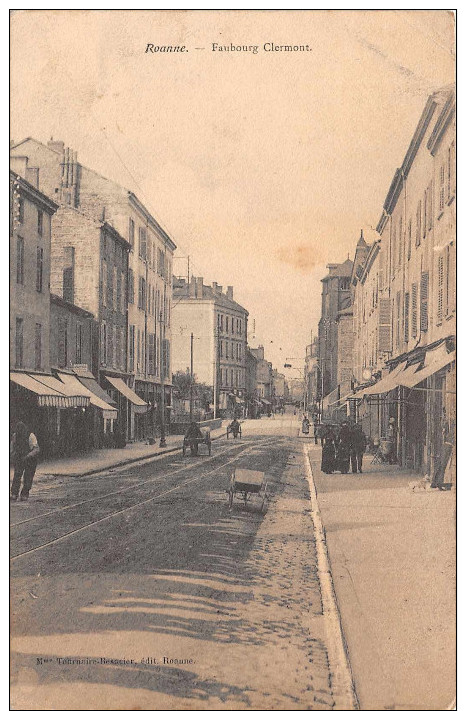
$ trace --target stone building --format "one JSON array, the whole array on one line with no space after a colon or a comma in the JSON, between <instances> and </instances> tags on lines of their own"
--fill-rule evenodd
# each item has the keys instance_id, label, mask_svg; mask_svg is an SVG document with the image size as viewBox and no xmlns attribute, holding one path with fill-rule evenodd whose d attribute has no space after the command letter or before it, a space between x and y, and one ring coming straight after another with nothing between
<instances>
[{"instance_id":1,"label":"stone building","mask_svg":"<svg viewBox=\"0 0 466 711\"><path fill-rule=\"evenodd\" d=\"M60 419L65 418L76 428L77 422L76 416L90 405L89 394L77 394L62 383L51 373L55 353L54 346L50 347L50 336L53 332L54 315L51 311L50 279L51 219L59 206L38 189L39 179L38 170L29 168L28 159L12 161L13 168L10 172L10 398L11 426L21 419L37 435L42 457L70 450L66 432L60 426Z\"/></svg>"},{"instance_id":2,"label":"stone building","mask_svg":"<svg viewBox=\"0 0 466 711\"><path fill-rule=\"evenodd\" d=\"M371 295L363 292L373 290L377 278L378 285L375 309L378 323L377 360L367 338L361 349L372 352L372 367L376 368L383 362L380 381L363 390L367 404L376 403L364 414L376 423L370 426L381 437L386 436L389 417L396 422L396 458L402 464L433 474L442 456L445 438L453 439L456 422L455 400L456 266L456 200L455 93L453 87L445 87L429 97L402 164L396 171L386 198L377 228L380 238L377 254L366 269L360 302L363 309ZM363 332L360 311L356 328L359 333Z\"/></svg>"},{"instance_id":3,"label":"stone building","mask_svg":"<svg viewBox=\"0 0 466 711\"><path fill-rule=\"evenodd\" d=\"M344 262L340 264L331 264L327 265L329 272L322 280L322 297L321 316L318 333L319 345L318 365L322 373L323 399L337 389L338 385L338 314L351 305L351 279L353 263L349 258ZM340 399L336 393L335 400Z\"/></svg>"},{"instance_id":4,"label":"stone building","mask_svg":"<svg viewBox=\"0 0 466 711\"><path fill-rule=\"evenodd\" d=\"M176 305L172 311L173 367L174 372L190 369L191 345L191 333L193 333L193 369L199 383L211 386L215 389L216 409L221 413L232 412L237 404L243 407L246 390L247 323L248 311L233 299L233 286L228 286L225 293L221 285L214 282L211 287L203 283L203 277L192 277L189 283L184 279L175 278L173 284L173 298Z\"/></svg>"},{"instance_id":5,"label":"stone building","mask_svg":"<svg viewBox=\"0 0 466 711\"><path fill-rule=\"evenodd\" d=\"M113 227L130 246L127 277L128 315L127 332L124 348L127 373L110 381L101 382L112 394L126 403L128 413L126 434L129 439L141 439L154 434L156 413L161 427L169 413L161 403L169 405L171 384L171 295L172 258L176 245L135 194L78 162L76 153L65 146L62 141L51 141L46 145L32 138L28 138L10 148L13 157L27 156L31 164L40 168L42 190L61 204L79 211L95 221ZM133 403L130 391L135 391L144 405ZM102 345L107 357L114 344ZM109 272L107 276L108 284L112 283L113 275ZM107 338L113 337L113 332L106 330Z\"/></svg>"}]
</instances>

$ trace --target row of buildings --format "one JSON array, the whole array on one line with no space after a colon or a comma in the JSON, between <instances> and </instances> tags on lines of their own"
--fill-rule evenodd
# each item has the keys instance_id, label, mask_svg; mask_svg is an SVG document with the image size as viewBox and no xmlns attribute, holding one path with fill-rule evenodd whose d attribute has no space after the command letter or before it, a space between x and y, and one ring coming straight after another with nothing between
<instances>
[{"instance_id":1,"label":"row of buildings","mask_svg":"<svg viewBox=\"0 0 466 711\"><path fill-rule=\"evenodd\" d=\"M210 416L231 414L238 405L242 413L258 412L272 406L283 392L283 382L259 349L248 349L247 310L235 301L231 285L224 291L219 284L205 285L202 278L180 279L173 275L174 242L137 195L79 162L76 153L59 141L50 140L46 145L32 137L10 145L10 392L13 423L22 418L37 434L45 457L161 436L163 442L173 407L172 373L190 368L192 343L196 380L212 388Z\"/></svg>"},{"instance_id":2,"label":"row of buildings","mask_svg":"<svg viewBox=\"0 0 466 711\"><path fill-rule=\"evenodd\" d=\"M396 458L399 464L432 474L439 460L445 439L454 440L456 417L456 167L456 120L454 87L445 87L429 97L401 166L396 170L382 209L375 233L367 242L362 231L352 260L328 265L328 273L322 280L322 303L318 337L308 348L306 355L306 380L310 398L324 419L337 419L348 416L361 422L368 437L376 443L388 436L389 422L394 424Z\"/></svg>"}]
</instances>

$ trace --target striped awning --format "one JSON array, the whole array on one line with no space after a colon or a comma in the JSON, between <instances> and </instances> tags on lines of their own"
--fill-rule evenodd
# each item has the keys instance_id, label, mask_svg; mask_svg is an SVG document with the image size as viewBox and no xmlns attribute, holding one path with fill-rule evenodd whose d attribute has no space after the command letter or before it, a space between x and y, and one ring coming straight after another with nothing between
<instances>
[{"instance_id":1,"label":"striped awning","mask_svg":"<svg viewBox=\"0 0 466 711\"><path fill-rule=\"evenodd\" d=\"M90 404L90 399L89 394L72 392L67 388L65 384L52 375L31 373L13 372L10 375L10 381L22 388L34 394L37 398L37 403L39 407L57 407L64 408L85 407Z\"/></svg>"},{"instance_id":2,"label":"striped awning","mask_svg":"<svg viewBox=\"0 0 466 711\"><path fill-rule=\"evenodd\" d=\"M117 378L106 376L107 381L128 400L132 403L134 412L138 414L143 414L147 412L150 406L135 393L121 378Z\"/></svg>"},{"instance_id":3,"label":"striped awning","mask_svg":"<svg viewBox=\"0 0 466 711\"><path fill-rule=\"evenodd\" d=\"M80 394L89 398L90 404L101 410L104 419L116 419L118 414L117 409L113 407L96 395L84 385L80 381L76 376L64 373L59 373L59 378L68 389L78 395Z\"/></svg>"}]
</instances>

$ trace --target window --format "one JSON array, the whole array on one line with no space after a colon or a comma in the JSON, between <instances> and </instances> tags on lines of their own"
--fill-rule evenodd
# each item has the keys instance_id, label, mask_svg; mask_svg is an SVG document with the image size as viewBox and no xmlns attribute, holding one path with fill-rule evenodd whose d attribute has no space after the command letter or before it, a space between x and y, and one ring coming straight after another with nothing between
<instances>
[{"instance_id":1,"label":"window","mask_svg":"<svg viewBox=\"0 0 466 711\"><path fill-rule=\"evenodd\" d=\"M81 364L83 361L83 325L80 323L76 323L76 342L75 357L76 363Z\"/></svg>"},{"instance_id":2,"label":"window","mask_svg":"<svg viewBox=\"0 0 466 711\"><path fill-rule=\"evenodd\" d=\"M152 375L155 374L155 334L149 333L148 336L148 373Z\"/></svg>"},{"instance_id":3,"label":"window","mask_svg":"<svg viewBox=\"0 0 466 711\"><path fill-rule=\"evenodd\" d=\"M138 328L137 333L137 368L138 372L140 370L141 354L141 342L140 331Z\"/></svg>"},{"instance_id":4,"label":"window","mask_svg":"<svg viewBox=\"0 0 466 711\"><path fill-rule=\"evenodd\" d=\"M19 368L23 367L23 318L16 318L15 346L15 367Z\"/></svg>"},{"instance_id":5,"label":"window","mask_svg":"<svg viewBox=\"0 0 466 711\"><path fill-rule=\"evenodd\" d=\"M170 344L169 340L165 339L162 342L162 375L164 379L169 378L170 368Z\"/></svg>"},{"instance_id":6,"label":"window","mask_svg":"<svg viewBox=\"0 0 466 711\"><path fill-rule=\"evenodd\" d=\"M403 248L404 247L403 240L403 226L402 217L400 217L399 224L399 236L398 234L399 240L398 262L398 266L400 267L402 262Z\"/></svg>"},{"instance_id":7,"label":"window","mask_svg":"<svg viewBox=\"0 0 466 711\"><path fill-rule=\"evenodd\" d=\"M396 295L396 342L397 348L400 348L401 342L401 293L399 290Z\"/></svg>"},{"instance_id":8,"label":"window","mask_svg":"<svg viewBox=\"0 0 466 711\"><path fill-rule=\"evenodd\" d=\"M421 241L422 216L422 210L421 201L418 202L418 203L416 215L416 247L420 245Z\"/></svg>"},{"instance_id":9,"label":"window","mask_svg":"<svg viewBox=\"0 0 466 711\"><path fill-rule=\"evenodd\" d=\"M120 327L120 368L122 369L126 369L126 365L125 363L126 359L125 352L126 347L125 338L125 329L124 327Z\"/></svg>"},{"instance_id":10,"label":"window","mask_svg":"<svg viewBox=\"0 0 466 711\"><path fill-rule=\"evenodd\" d=\"M426 238L427 230L427 213L428 195L427 190L424 191L423 214L423 230L422 234L424 239Z\"/></svg>"},{"instance_id":11,"label":"window","mask_svg":"<svg viewBox=\"0 0 466 711\"><path fill-rule=\"evenodd\" d=\"M36 288L37 292L42 292L43 284L43 248L37 247L36 273Z\"/></svg>"},{"instance_id":12,"label":"window","mask_svg":"<svg viewBox=\"0 0 466 711\"><path fill-rule=\"evenodd\" d=\"M67 319L59 318L58 321L58 363L59 367L67 367L68 363L68 323Z\"/></svg>"},{"instance_id":13,"label":"window","mask_svg":"<svg viewBox=\"0 0 466 711\"><path fill-rule=\"evenodd\" d=\"M445 311L446 315L452 314L456 308L456 253L455 249L456 245L452 242L447 248L446 259L446 285L445 289L446 307Z\"/></svg>"},{"instance_id":14,"label":"window","mask_svg":"<svg viewBox=\"0 0 466 711\"><path fill-rule=\"evenodd\" d=\"M227 334L229 331L229 318L230 317L226 316L225 323L225 327Z\"/></svg>"},{"instance_id":15,"label":"window","mask_svg":"<svg viewBox=\"0 0 466 711\"><path fill-rule=\"evenodd\" d=\"M423 332L427 331L428 327L428 302L429 280L429 272L421 272L420 293L420 331Z\"/></svg>"},{"instance_id":16,"label":"window","mask_svg":"<svg viewBox=\"0 0 466 711\"><path fill-rule=\"evenodd\" d=\"M108 290L107 299L107 305L109 309L113 309L113 298L114 294L113 283L113 279L114 273L112 268L110 265L107 272L107 280L108 278L107 286Z\"/></svg>"},{"instance_id":17,"label":"window","mask_svg":"<svg viewBox=\"0 0 466 711\"><path fill-rule=\"evenodd\" d=\"M404 341L407 343L409 340L409 304L410 296L409 292L405 292L404 299Z\"/></svg>"},{"instance_id":18,"label":"window","mask_svg":"<svg viewBox=\"0 0 466 711\"><path fill-rule=\"evenodd\" d=\"M129 238L128 240L131 246L131 249L134 249L135 228L135 226L134 219L130 218L129 219Z\"/></svg>"},{"instance_id":19,"label":"window","mask_svg":"<svg viewBox=\"0 0 466 711\"><path fill-rule=\"evenodd\" d=\"M122 362L121 355L122 357L121 348L121 328L114 325L114 363L117 368L122 368Z\"/></svg>"},{"instance_id":20,"label":"window","mask_svg":"<svg viewBox=\"0 0 466 711\"><path fill-rule=\"evenodd\" d=\"M70 303L74 303L74 247L65 247L63 251L63 299Z\"/></svg>"},{"instance_id":21,"label":"window","mask_svg":"<svg viewBox=\"0 0 466 711\"><path fill-rule=\"evenodd\" d=\"M432 181L429 184L427 191L427 224L428 230L431 230L433 226L433 186Z\"/></svg>"},{"instance_id":22,"label":"window","mask_svg":"<svg viewBox=\"0 0 466 711\"><path fill-rule=\"evenodd\" d=\"M39 209L37 215L38 218L37 223L37 227L38 235L41 236L43 235L43 212Z\"/></svg>"},{"instance_id":23,"label":"window","mask_svg":"<svg viewBox=\"0 0 466 711\"><path fill-rule=\"evenodd\" d=\"M107 326L104 320L101 324L100 333L100 360L101 364L106 364L107 360Z\"/></svg>"},{"instance_id":24,"label":"window","mask_svg":"<svg viewBox=\"0 0 466 711\"><path fill-rule=\"evenodd\" d=\"M412 241L412 220L410 220L408 225L407 240L407 258L409 261L411 257Z\"/></svg>"},{"instance_id":25,"label":"window","mask_svg":"<svg viewBox=\"0 0 466 711\"><path fill-rule=\"evenodd\" d=\"M445 203L445 169L443 164L440 169L439 192L439 213L443 212Z\"/></svg>"},{"instance_id":26,"label":"window","mask_svg":"<svg viewBox=\"0 0 466 711\"><path fill-rule=\"evenodd\" d=\"M219 349L220 357L223 357L223 342L221 339L219 342Z\"/></svg>"},{"instance_id":27,"label":"window","mask_svg":"<svg viewBox=\"0 0 466 711\"><path fill-rule=\"evenodd\" d=\"M146 259L147 255L147 233L145 228L139 227L139 255L142 259Z\"/></svg>"},{"instance_id":28,"label":"window","mask_svg":"<svg viewBox=\"0 0 466 711\"><path fill-rule=\"evenodd\" d=\"M115 311L119 311L118 291L120 284L118 276L118 270L116 266L114 266L113 273L113 278L111 294L111 300L112 306Z\"/></svg>"},{"instance_id":29,"label":"window","mask_svg":"<svg viewBox=\"0 0 466 711\"><path fill-rule=\"evenodd\" d=\"M17 271L16 280L18 284L24 284L24 241L22 237L18 236L17 239Z\"/></svg>"},{"instance_id":30,"label":"window","mask_svg":"<svg viewBox=\"0 0 466 711\"><path fill-rule=\"evenodd\" d=\"M221 314L220 319L221 326L220 327L222 332L224 328L224 316L222 315Z\"/></svg>"},{"instance_id":31,"label":"window","mask_svg":"<svg viewBox=\"0 0 466 711\"><path fill-rule=\"evenodd\" d=\"M417 326L418 316L417 305L418 287L416 283L413 283L411 293L411 334L413 338L417 338Z\"/></svg>"},{"instance_id":32,"label":"window","mask_svg":"<svg viewBox=\"0 0 466 711\"><path fill-rule=\"evenodd\" d=\"M108 279L108 272L107 263L104 258L102 261L102 305L105 306L107 305L107 299Z\"/></svg>"},{"instance_id":33,"label":"window","mask_svg":"<svg viewBox=\"0 0 466 711\"><path fill-rule=\"evenodd\" d=\"M130 324L129 331L129 369L132 373L134 370L135 345L135 326Z\"/></svg>"},{"instance_id":34,"label":"window","mask_svg":"<svg viewBox=\"0 0 466 711\"><path fill-rule=\"evenodd\" d=\"M116 308L117 312L122 313L122 291L123 283L115 267L116 294Z\"/></svg>"},{"instance_id":35,"label":"window","mask_svg":"<svg viewBox=\"0 0 466 711\"><path fill-rule=\"evenodd\" d=\"M42 352L42 328L41 324L37 323L35 325L35 370L41 370L42 366L42 362L41 358Z\"/></svg>"},{"instance_id":36,"label":"window","mask_svg":"<svg viewBox=\"0 0 466 711\"><path fill-rule=\"evenodd\" d=\"M146 308L146 281L143 277L139 277L138 300L138 308L139 308L143 310Z\"/></svg>"},{"instance_id":37,"label":"window","mask_svg":"<svg viewBox=\"0 0 466 711\"><path fill-rule=\"evenodd\" d=\"M444 300L444 256L440 255L438 258L438 270L437 268L438 276L437 301L437 323L441 323L443 318Z\"/></svg>"},{"instance_id":38,"label":"window","mask_svg":"<svg viewBox=\"0 0 466 711\"><path fill-rule=\"evenodd\" d=\"M18 198L18 221L20 224L24 223L24 200L22 197Z\"/></svg>"},{"instance_id":39,"label":"window","mask_svg":"<svg viewBox=\"0 0 466 711\"><path fill-rule=\"evenodd\" d=\"M128 303L134 303L134 273L133 271L130 267L128 270Z\"/></svg>"}]
</instances>

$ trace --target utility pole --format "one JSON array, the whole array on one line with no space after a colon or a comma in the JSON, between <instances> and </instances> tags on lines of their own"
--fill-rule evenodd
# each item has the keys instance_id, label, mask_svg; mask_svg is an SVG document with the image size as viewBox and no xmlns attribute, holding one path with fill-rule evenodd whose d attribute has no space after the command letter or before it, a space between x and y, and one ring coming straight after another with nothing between
<instances>
[{"instance_id":1,"label":"utility pole","mask_svg":"<svg viewBox=\"0 0 466 711\"><path fill-rule=\"evenodd\" d=\"M194 421L193 420L193 376L194 378L193 371L193 341L194 337L192 332L191 334L190 339L190 422Z\"/></svg>"}]
</instances>

